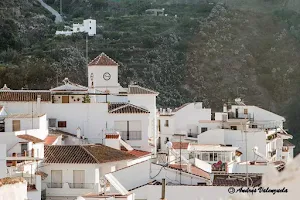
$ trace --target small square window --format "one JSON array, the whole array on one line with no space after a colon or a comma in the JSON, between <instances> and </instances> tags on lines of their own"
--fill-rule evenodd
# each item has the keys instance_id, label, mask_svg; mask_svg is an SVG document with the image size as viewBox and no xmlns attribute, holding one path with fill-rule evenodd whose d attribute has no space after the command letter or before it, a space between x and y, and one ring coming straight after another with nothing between
<instances>
[{"instance_id":1,"label":"small square window","mask_svg":"<svg viewBox=\"0 0 300 200\"><path fill-rule=\"evenodd\" d=\"M169 120L166 120L165 123L165 127L169 127Z\"/></svg>"},{"instance_id":2,"label":"small square window","mask_svg":"<svg viewBox=\"0 0 300 200\"><path fill-rule=\"evenodd\" d=\"M58 127L61 128L65 128L66 126L66 121L58 121Z\"/></svg>"},{"instance_id":3,"label":"small square window","mask_svg":"<svg viewBox=\"0 0 300 200\"><path fill-rule=\"evenodd\" d=\"M248 114L248 109L244 109L244 114Z\"/></svg>"}]
</instances>

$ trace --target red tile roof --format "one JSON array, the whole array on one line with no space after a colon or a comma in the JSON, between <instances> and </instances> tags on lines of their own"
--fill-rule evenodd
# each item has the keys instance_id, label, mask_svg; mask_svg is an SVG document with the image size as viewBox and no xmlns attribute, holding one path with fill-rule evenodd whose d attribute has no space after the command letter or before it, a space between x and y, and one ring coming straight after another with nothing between
<instances>
[{"instance_id":1,"label":"red tile roof","mask_svg":"<svg viewBox=\"0 0 300 200\"><path fill-rule=\"evenodd\" d=\"M126 103L113 103L108 105L108 109L109 113L118 114L133 113L137 114L146 113L150 113L147 109L139 107L132 104Z\"/></svg>"},{"instance_id":2,"label":"red tile roof","mask_svg":"<svg viewBox=\"0 0 300 200\"><path fill-rule=\"evenodd\" d=\"M44 141L36 137L29 135L17 135L18 138L29 141L35 143L39 143L44 142Z\"/></svg>"},{"instance_id":3,"label":"red tile roof","mask_svg":"<svg viewBox=\"0 0 300 200\"><path fill-rule=\"evenodd\" d=\"M153 90L139 86L140 85L129 85L128 88L128 93L131 94L153 94L158 95L159 93Z\"/></svg>"},{"instance_id":4,"label":"red tile roof","mask_svg":"<svg viewBox=\"0 0 300 200\"><path fill-rule=\"evenodd\" d=\"M133 149L135 150L127 151L127 152L132 155L138 157L142 157L146 156L151 155L151 152L150 152L139 150Z\"/></svg>"},{"instance_id":5,"label":"red tile roof","mask_svg":"<svg viewBox=\"0 0 300 200\"><path fill-rule=\"evenodd\" d=\"M117 161L134 159L136 157L126 152L122 151L103 145L55 145L49 146L45 145L45 156L44 163L54 163L77 164L97 164Z\"/></svg>"},{"instance_id":6,"label":"red tile roof","mask_svg":"<svg viewBox=\"0 0 300 200\"><path fill-rule=\"evenodd\" d=\"M47 145L51 145L55 142L58 137L59 136L52 135L48 135L45 139L45 143L43 144Z\"/></svg>"},{"instance_id":7,"label":"red tile roof","mask_svg":"<svg viewBox=\"0 0 300 200\"><path fill-rule=\"evenodd\" d=\"M172 145L173 143L173 148L176 149L188 149L189 143L187 142L181 142L181 144L180 146L180 142L173 142Z\"/></svg>"},{"instance_id":8,"label":"red tile roof","mask_svg":"<svg viewBox=\"0 0 300 200\"><path fill-rule=\"evenodd\" d=\"M187 165L181 165L181 166L178 164L173 164L169 165L169 168L178 170L182 169L182 171L184 171L186 173L192 174L197 176L202 177L206 179L209 179L210 181L210 174L207 172L197 167L193 166L190 167L190 171L188 171L188 169Z\"/></svg>"},{"instance_id":9,"label":"red tile roof","mask_svg":"<svg viewBox=\"0 0 300 200\"><path fill-rule=\"evenodd\" d=\"M19 91L9 90L0 90L0 101L37 101L37 100L38 95L41 95L41 101L51 101L51 95L50 91L25 91L27 90L22 91L18 90Z\"/></svg>"},{"instance_id":10,"label":"red tile roof","mask_svg":"<svg viewBox=\"0 0 300 200\"><path fill-rule=\"evenodd\" d=\"M117 139L121 136L118 134L106 134L105 137L107 139Z\"/></svg>"},{"instance_id":11,"label":"red tile roof","mask_svg":"<svg viewBox=\"0 0 300 200\"><path fill-rule=\"evenodd\" d=\"M104 53L102 53L95 58L89 63L89 66L95 65L106 66L119 66L117 62L116 62Z\"/></svg>"}]
</instances>

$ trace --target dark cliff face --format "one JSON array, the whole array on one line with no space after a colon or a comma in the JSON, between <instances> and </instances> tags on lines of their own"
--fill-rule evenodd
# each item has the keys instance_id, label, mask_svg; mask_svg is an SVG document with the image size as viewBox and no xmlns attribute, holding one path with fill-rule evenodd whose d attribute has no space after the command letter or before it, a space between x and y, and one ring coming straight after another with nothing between
<instances>
[{"instance_id":1,"label":"dark cliff face","mask_svg":"<svg viewBox=\"0 0 300 200\"><path fill-rule=\"evenodd\" d=\"M0 53L0 85L6 84L11 88L18 89L24 87L35 89L47 89L60 83L65 77L80 84L86 84L85 35L77 34L70 37L55 36L55 31L63 29L64 25L72 26L73 22L80 22L85 18L91 17L97 20L97 36L89 38L89 61L103 51L119 63L119 81L124 87L132 80L142 85L160 92L158 99L158 106L171 107L176 107L187 102L196 101L203 101L206 107L210 107L214 110L221 109L223 103L231 102L238 96L244 99L246 104L254 104L283 115L287 118L297 118L298 114L287 112L292 108L300 108L296 99L298 97L300 69L299 65L300 15L296 12L300 5L290 0L285 2L275 0L263 1L248 1L224 0L227 4L214 4L203 1L190 1L186 4L170 1L158 1L154 2L143 0L130 1L80 0L63 1L68 5L63 7L65 24L55 24L53 16L41 7L37 1L3 0L0 4L0 8L7 8L4 12L0 10ZM144 11L149 8L165 8L165 12L168 16L160 17L146 16ZM57 10L60 1L48 0L44 1ZM298 129L293 120L287 126L296 133Z\"/></svg>"}]
</instances>

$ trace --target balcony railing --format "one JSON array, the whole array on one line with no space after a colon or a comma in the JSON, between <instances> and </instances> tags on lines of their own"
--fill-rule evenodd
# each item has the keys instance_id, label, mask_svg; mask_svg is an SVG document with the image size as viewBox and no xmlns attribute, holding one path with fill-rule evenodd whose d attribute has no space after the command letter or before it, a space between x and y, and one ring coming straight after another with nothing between
<instances>
[{"instance_id":1,"label":"balcony railing","mask_svg":"<svg viewBox=\"0 0 300 200\"><path fill-rule=\"evenodd\" d=\"M57 183L51 182L53 183L46 183L48 188L62 188L63 184L64 183Z\"/></svg>"},{"instance_id":2,"label":"balcony railing","mask_svg":"<svg viewBox=\"0 0 300 200\"><path fill-rule=\"evenodd\" d=\"M142 131L119 131L122 139L125 140L142 140Z\"/></svg>"},{"instance_id":3,"label":"balcony railing","mask_svg":"<svg viewBox=\"0 0 300 200\"><path fill-rule=\"evenodd\" d=\"M68 183L68 184L70 188L78 189L82 188L80 189L94 189L94 185L96 184L92 183Z\"/></svg>"}]
</instances>

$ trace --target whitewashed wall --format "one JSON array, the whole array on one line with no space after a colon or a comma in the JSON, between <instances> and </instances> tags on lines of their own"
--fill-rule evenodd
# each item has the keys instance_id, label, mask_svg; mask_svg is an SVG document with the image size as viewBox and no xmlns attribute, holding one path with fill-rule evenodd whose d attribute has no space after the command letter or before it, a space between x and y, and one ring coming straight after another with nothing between
<instances>
[{"instance_id":1,"label":"whitewashed wall","mask_svg":"<svg viewBox=\"0 0 300 200\"><path fill-rule=\"evenodd\" d=\"M20 130L38 129L39 129L39 122L40 122L39 118L5 118L5 132L12 132L13 130L13 120L20 120Z\"/></svg>"},{"instance_id":2,"label":"whitewashed wall","mask_svg":"<svg viewBox=\"0 0 300 200\"><path fill-rule=\"evenodd\" d=\"M0 200L22 200L27 199L27 183L25 182L23 183L19 183L4 185L0 187ZM36 200L35 198L34 200Z\"/></svg>"},{"instance_id":3,"label":"whitewashed wall","mask_svg":"<svg viewBox=\"0 0 300 200\"><path fill-rule=\"evenodd\" d=\"M7 170L6 163L6 144L0 144L0 178L2 178L6 177L6 168Z\"/></svg>"}]
</instances>

